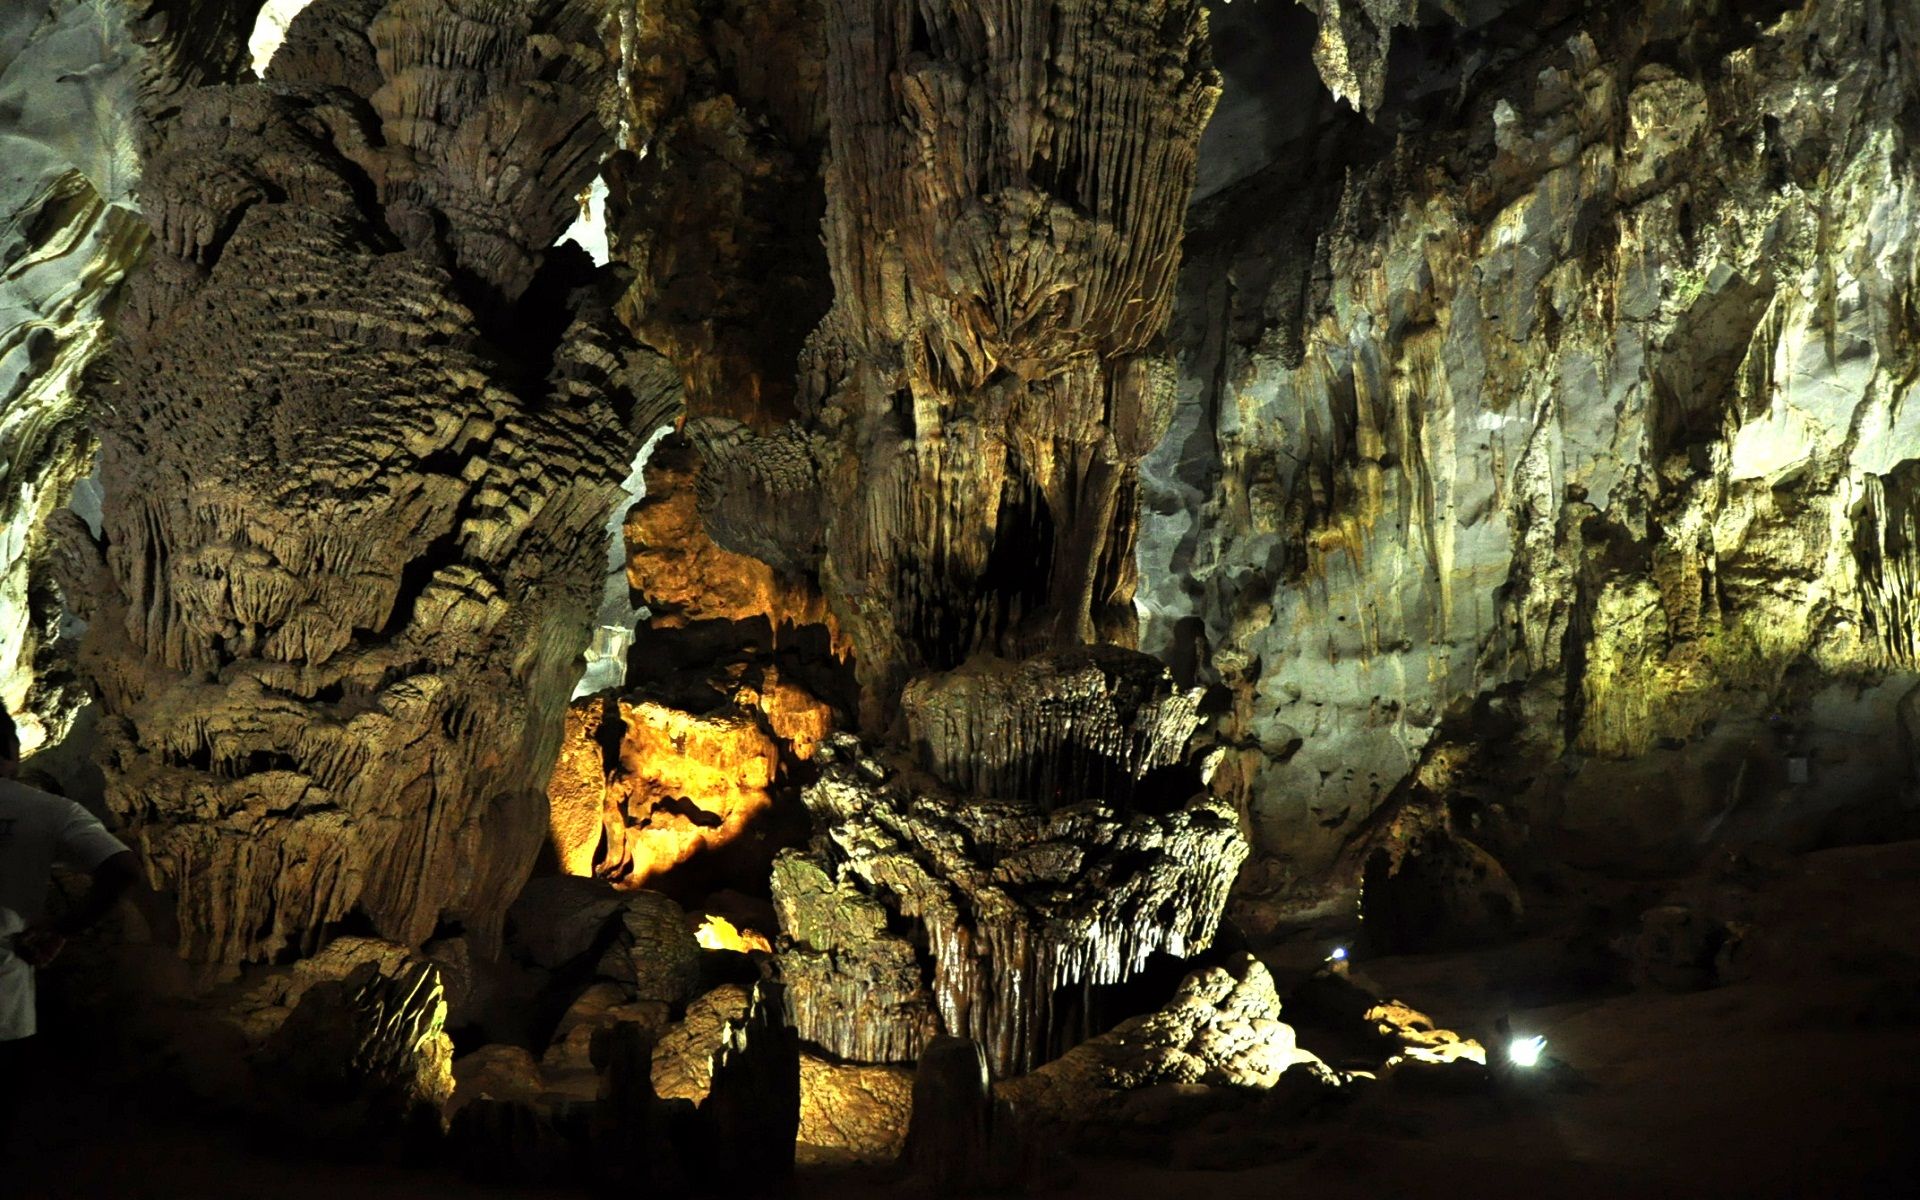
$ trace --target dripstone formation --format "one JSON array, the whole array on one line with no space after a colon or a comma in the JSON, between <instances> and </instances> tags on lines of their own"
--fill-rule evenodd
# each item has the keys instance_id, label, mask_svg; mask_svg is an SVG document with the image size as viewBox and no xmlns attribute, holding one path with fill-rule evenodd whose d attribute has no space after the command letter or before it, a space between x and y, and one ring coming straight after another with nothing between
<instances>
[{"instance_id":1,"label":"dripstone formation","mask_svg":"<svg viewBox=\"0 0 1920 1200\"><path fill-rule=\"evenodd\" d=\"M492 939L545 834L544 788L598 589L604 527L639 436L668 414L636 411L625 383L645 365L610 326L607 305L569 273L584 264L549 251L607 143L593 99L609 68L591 6L555 1L511 6L473 0L321 0L295 19L265 85L186 91L142 188L156 243L127 301L96 415L107 499L100 543L76 527L66 593L93 621L85 653L98 685L109 805L136 840L155 882L176 895L187 954L231 963L313 948L329 926L356 914L384 937L414 946L448 923Z\"/></svg>"},{"instance_id":2,"label":"dripstone formation","mask_svg":"<svg viewBox=\"0 0 1920 1200\"><path fill-rule=\"evenodd\" d=\"M805 799L818 833L810 850L783 858L774 870L790 1009L805 1039L857 1061L909 1061L942 1032L976 1038L996 1072L1028 1070L1073 1040L1053 1027L1056 989L1124 980L1154 951L1187 954L1208 943L1244 848L1232 812L1210 802L1189 751L1197 698L1174 688L1163 667L1121 647L1131 642L1136 463L1160 437L1172 404L1170 364L1160 349L1199 134L1218 94L1197 3L895 4L842 0L826 5L826 240L835 301L803 355L798 421L773 429L713 417L688 428L703 452L702 515L720 545L816 580L853 655L865 741L835 741Z\"/></svg>"},{"instance_id":3,"label":"dripstone formation","mask_svg":"<svg viewBox=\"0 0 1920 1200\"><path fill-rule=\"evenodd\" d=\"M1159 438L1172 402L1170 368L1156 341L1166 321L1198 138L1217 93L1200 6L1190 3L900 4L836 0L827 8L827 244L835 301L802 357L801 423L763 437L736 430L708 435L708 524L721 543L817 576L856 655L864 726L883 729L909 676L952 669L980 650L1016 657L1047 646L1132 640L1134 466Z\"/></svg>"}]
</instances>

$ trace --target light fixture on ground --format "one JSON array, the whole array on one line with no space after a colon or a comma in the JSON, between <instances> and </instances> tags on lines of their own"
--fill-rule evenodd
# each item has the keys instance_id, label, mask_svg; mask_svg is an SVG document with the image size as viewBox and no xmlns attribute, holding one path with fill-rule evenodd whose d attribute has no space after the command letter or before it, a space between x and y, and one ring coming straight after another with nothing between
<instances>
[{"instance_id":1,"label":"light fixture on ground","mask_svg":"<svg viewBox=\"0 0 1920 1200\"><path fill-rule=\"evenodd\" d=\"M1539 1063L1546 1041L1545 1036L1536 1035L1528 1037L1514 1037L1508 1045L1508 1060L1516 1067L1531 1068Z\"/></svg>"}]
</instances>

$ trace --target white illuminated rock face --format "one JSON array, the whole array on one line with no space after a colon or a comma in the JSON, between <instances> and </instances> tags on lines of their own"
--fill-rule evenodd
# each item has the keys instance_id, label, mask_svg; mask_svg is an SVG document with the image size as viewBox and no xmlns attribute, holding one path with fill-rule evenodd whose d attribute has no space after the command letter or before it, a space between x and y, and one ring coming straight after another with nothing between
<instances>
[{"instance_id":1,"label":"white illuminated rock face","mask_svg":"<svg viewBox=\"0 0 1920 1200\"><path fill-rule=\"evenodd\" d=\"M1505 797L1600 840L1645 841L1703 829L1722 812L1743 753L1787 779L1768 729L1833 750L1797 795L1809 803L1887 785L1897 769L1892 706L1913 685L1920 572L1913 532L1920 500L1920 312L1915 303L1920 201L1901 113L1918 86L1869 3L1791 8L1769 29L1695 21L1696 3L1667 4L1609 50L1582 33L1522 53L1510 69L1472 75L1457 115L1386 113L1423 131L1399 143L1328 102L1323 144L1343 148L1316 168L1288 159L1196 210L1174 333L1184 352L1174 430L1145 465L1140 564L1144 648L1191 660L1233 692L1222 778L1246 799L1256 846L1241 893L1302 901L1369 817L1416 774L1495 740L1531 765ZM1682 75L1666 52L1682 43L1712 70ZM1238 7L1216 13L1216 37L1229 36ZM1659 747L1689 739L1689 754L1662 760Z\"/></svg>"},{"instance_id":2,"label":"white illuminated rock face","mask_svg":"<svg viewBox=\"0 0 1920 1200\"><path fill-rule=\"evenodd\" d=\"M104 342L106 303L144 246L147 232L130 205L139 167L134 147L134 108L138 53L113 6L63 0L50 5L9 5L0 17L0 111L9 114L0 137L0 383L0 700L20 715L26 752L62 735L82 692L43 681L35 661L44 657L60 618L58 598L41 570L50 547L42 525L85 469L91 445L78 416L77 378Z\"/></svg>"},{"instance_id":3,"label":"white illuminated rock face","mask_svg":"<svg viewBox=\"0 0 1920 1200\"><path fill-rule=\"evenodd\" d=\"M254 74L263 76L273 56L285 38L287 27L295 15L310 4L313 0L266 0L260 11L248 43Z\"/></svg>"},{"instance_id":4,"label":"white illuminated rock face","mask_svg":"<svg viewBox=\"0 0 1920 1200\"><path fill-rule=\"evenodd\" d=\"M580 217L562 234L561 243L572 242L587 251L596 266L605 266L609 260L609 250L606 205L609 191L603 177L595 177L582 204Z\"/></svg>"},{"instance_id":5,"label":"white illuminated rock face","mask_svg":"<svg viewBox=\"0 0 1920 1200\"><path fill-rule=\"evenodd\" d=\"M591 641L585 653L586 667L572 694L575 699L625 684L628 652L633 641L636 623L649 616L646 607L633 605L627 570L627 548L623 529L627 511L646 494L644 470L651 453L671 427L663 427L651 435L633 460L631 471L623 484L624 495L607 522L608 540L607 575Z\"/></svg>"}]
</instances>

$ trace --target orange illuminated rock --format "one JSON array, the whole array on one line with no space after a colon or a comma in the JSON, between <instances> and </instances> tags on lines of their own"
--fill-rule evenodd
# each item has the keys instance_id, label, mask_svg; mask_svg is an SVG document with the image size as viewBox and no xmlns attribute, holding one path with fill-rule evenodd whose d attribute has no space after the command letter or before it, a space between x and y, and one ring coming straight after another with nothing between
<instances>
[{"instance_id":1,"label":"orange illuminated rock","mask_svg":"<svg viewBox=\"0 0 1920 1200\"><path fill-rule=\"evenodd\" d=\"M697 507L698 459L689 443L671 438L656 449L646 468L647 494L628 511L624 525L630 587L640 594L653 615L649 625L659 630L709 620L768 620L776 637L781 629L823 625L837 649L841 641L821 594L805 580L782 573L760 560L720 548L708 535Z\"/></svg>"},{"instance_id":2,"label":"orange illuminated rock","mask_svg":"<svg viewBox=\"0 0 1920 1200\"><path fill-rule=\"evenodd\" d=\"M770 667L743 671L725 701L705 712L692 712L655 699L596 696L577 700L569 709L565 740L549 789L551 838L560 865L571 875L599 874L626 887L640 887L699 856L733 844L774 815L774 789L786 761L806 761L833 726L832 709Z\"/></svg>"}]
</instances>

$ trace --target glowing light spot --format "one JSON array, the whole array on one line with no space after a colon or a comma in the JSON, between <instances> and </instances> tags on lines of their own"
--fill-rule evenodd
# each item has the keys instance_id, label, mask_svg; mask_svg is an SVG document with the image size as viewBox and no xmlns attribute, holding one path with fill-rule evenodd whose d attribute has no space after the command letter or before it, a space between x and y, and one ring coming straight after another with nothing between
<instances>
[{"instance_id":1,"label":"glowing light spot","mask_svg":"<svg viewBox=\"0 0 1920 1200\"><path fill-rule=\"evenodd\" d=\"M710 914L705 916L701 924L696 931L696 939L703 948L744 953L752 951L770 952L770 945L764 936L751 930L741 930L725 918Z\"/></svg>"},{"instance_id":2,"label":"glowing light spot","mask_svg":"<svg viewBox=\"0 0 1920 1200\"><path fill-rule=\"evenodd\" d=\"M1346 947L1336 947L1327 957L1327 961L1336 962L1347 960L1349 952Z\"/></svg>"},{"instance_id":3,"label":"glowing light spot","mask_svg":"<svg viewBox=\"0 0 1920 1200\"><path fill-rule=\"evenodd\" d=\"M1531 1037L1515 1038L1510 1042L1508 1049L1509 1060L1517 1067L1530 1068L1538 1064L1546 1043L1545 1036L1536 1035Z\"/></svg>"}]
</instances>

